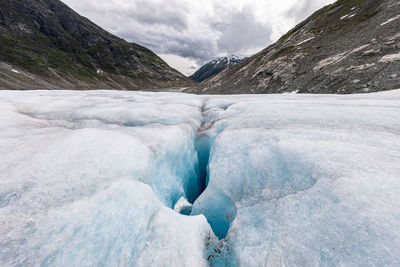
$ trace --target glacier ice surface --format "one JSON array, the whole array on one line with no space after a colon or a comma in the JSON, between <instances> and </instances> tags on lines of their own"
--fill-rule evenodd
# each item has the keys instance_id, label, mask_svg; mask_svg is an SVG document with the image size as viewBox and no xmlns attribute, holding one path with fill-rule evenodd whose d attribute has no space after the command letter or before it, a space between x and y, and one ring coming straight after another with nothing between
<instances>
[{"instance_id":1,"label":"glacier ice surface","mask_svg":"<svg viewBox=\"0 0 400 267\"><path fill-rule=\"evenodd\" d=\"M199 96L186 94L104 91L0 91L0 265L5 266L117 266L337 266L400 266L400 107L400 93L341 96L331 95L275 95Z\"/></svg>"},{"instance_id":2,"label":"glacier ice surface","mask_svg":"<svg viewBox=\"0 0 400 267\"><path fill-rule=\"evenodd\" d=\"M181 214L186 215L190 215L193 205L190 203L182 196L176 203L174 207L174 211L175 211Z\"/></svg>"}]
</instances>

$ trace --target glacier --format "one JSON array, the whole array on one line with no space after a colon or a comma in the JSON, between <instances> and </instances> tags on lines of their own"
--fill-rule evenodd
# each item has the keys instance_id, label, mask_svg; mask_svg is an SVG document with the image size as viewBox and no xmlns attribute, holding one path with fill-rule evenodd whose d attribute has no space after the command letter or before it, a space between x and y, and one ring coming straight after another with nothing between
<instances>
[{"instance_id":1,"label":"glacier","mask_svg":"<svg viewBox=\"0 0 400 267\"><path fill-rule=\"evenodd\" d=\"M392 92L356 95L261 95L203 96L175 93L129 92L100 90L96 91L0 91L0 266L396 266L400 265L400 112L400 93Z\"/></svg>"}]
</instances>

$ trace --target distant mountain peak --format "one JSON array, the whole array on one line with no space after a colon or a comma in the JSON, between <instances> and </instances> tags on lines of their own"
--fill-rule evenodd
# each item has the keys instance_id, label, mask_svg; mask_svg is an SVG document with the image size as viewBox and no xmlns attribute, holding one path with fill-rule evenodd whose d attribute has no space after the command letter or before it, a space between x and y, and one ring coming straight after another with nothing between
<instances>
[{"instance_id":1,"label":"distant mountain peak","mask_svg":"<svg viewBox=\"0 0 400 267\"><path fill-rule=\"evenodd\" d=\"M241 58L235 55L231 55L229 56L219 57L210 61L204 65L197 71L192 75L189 78L195 81L200 82L201 82L215 75L228 68L238 64L245 60L247 58Z\"/></svg>"},{"instance_id":2,"label":"distant mountain peak","mask_svg":"<svg viewBox=\"0 0 400 267\"><path fill-rule=\"evenodd\" d=\"M329 93L338 94L363 93L396 89L400 88L400 4L398 0L339 0L315 12L284 35L275 43L256 54L241 64L230 68L185 91L187 92L210 94L285 93L292 92L325 94Z\"/></svg>"}]
</instances>

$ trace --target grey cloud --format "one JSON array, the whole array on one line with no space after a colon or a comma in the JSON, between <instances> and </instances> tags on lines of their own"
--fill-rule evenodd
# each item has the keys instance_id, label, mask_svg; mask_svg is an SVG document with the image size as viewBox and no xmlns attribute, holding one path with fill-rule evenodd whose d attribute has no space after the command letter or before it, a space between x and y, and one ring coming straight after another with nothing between
<instances>
[{"instance_id":1,"label":"grey cloud","mask_svg":"<svg viewBox=\"0 0 400 267\"><path fill-rule=\"evenodd\" d=\"M144 24L151 25L167 25L178 30L184 30L188 28L187 19L188 10L184 6L174 5L173 1L163 2L165 3L161 5L146 1L136 1L135 4L137 8L133 10L126 10L125 13L126 16L139 22Z\"/></svg>"},{"instance_id":2,"label":"grey cloud","mask_svg":"<svg viewBox=\"0 0 400 267\"><path fill-rule=\"evenodd\" d=\"M271 33L271 29L257 22L253 16L251 9L247 8L240 11L236 11L225 14L223 19L219 18L214 22L210 21L209 25L214 31L219 32L220 37L216 42L207 36L194 36L190 34L179 37L163 32L158 32L156 29L151 33L146 36L140 36L128 32L121 34L126 38L130 40L135 40L144 45L160 53L167 54L173 54L196 60L200 65L214 58L221 54L237 54L244 50L253 48L264 47L270 42L269 37ZM152 20L152 23L160 25L164 23L164 18L159 20ZM177 14L177 18L183 19ZM172 16L172 20L176 19ZM170 26L169 22L167 25Z\"/></svg>"},{"instance_id":3,"label":"grey cloud","mask_svg":"<svg viewBox=\"0 0 400 267\"><path fill-rule=\"evenodd\" d=\"M249 8L246 8L241 11L230 14L226 23L217 25L217 28L222 32L222 36L218 41L218 45L221 51L225 51L230 54L234 54L242 50L247 49L267 46L270 42L271 29L269 27L265 26L258 22L256 20L253 14Z\"/></svg>"},{"instance_id":4,"label":"grey cloud","mask_svg":"<svg viewBox=\"0 0 400 267\"><path fill-rule=\"evenodd\" d=\"M174 36L170 36L168 33L160 32L155 32L149 35L139 35L134 33L128 32L120 32L120 36L128 40L134 41L149 48L158 53L163 54L173 54L178 55L182 57L189 58L193 59L197 61L201 64L215 57L219 52L216 48L212 43L212 40L205 38L193 38L191 35L186 38L182 38Z\"/></svg>"},{"instance_id":5,"label":"grey cloud","mask_svg":"<svg viewBox=\"0 0 400 267\"><path fill-rule=\"evenodd\" d=\"M212 1L213 12L206 13L193 7L193 2L184 2L180 0L156 1L148 0L131 0L127 2L120 0L105 0L100 2L93 0L62 0L67 3L80 9L75 10L98 23L115 34L127 40L147 47L159 54L171 54L194 60L200 65L222 54L235 54L244 55L243 52L266 47L271 41L271 25L267 23L265 25L257 21L254 14L257 3L245 3L248 8L236 9L230 9L225 2ZM286 17L295 17L299 21L325 3L333 0L298 0L297 4L287 12Z\"/></svg>"}]
</instances>

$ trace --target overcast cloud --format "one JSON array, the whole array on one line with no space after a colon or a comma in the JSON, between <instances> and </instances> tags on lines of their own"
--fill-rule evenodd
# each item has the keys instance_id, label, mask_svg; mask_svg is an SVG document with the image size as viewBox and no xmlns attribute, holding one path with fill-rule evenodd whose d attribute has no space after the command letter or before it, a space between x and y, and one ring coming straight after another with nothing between
<instances>
[{"instance_id":1,"label":"overcast cloud","mask_svg":"<svg viewBox=\"0 0 400 267\"><path fill-rule=\"evenodd\" d=\"M129 41L137 43L147 47L157 53L173 67L188 75L192 73L201 65L217 57L233 54L240 56L248 56L257 52L278 39L291 28L319 8L335 1L332 0L284 0L280 1L272 0L233 0L227 1L207 0L70 0L61 0L76 11L112 33Z\"/></svg>"}]
</instances>

